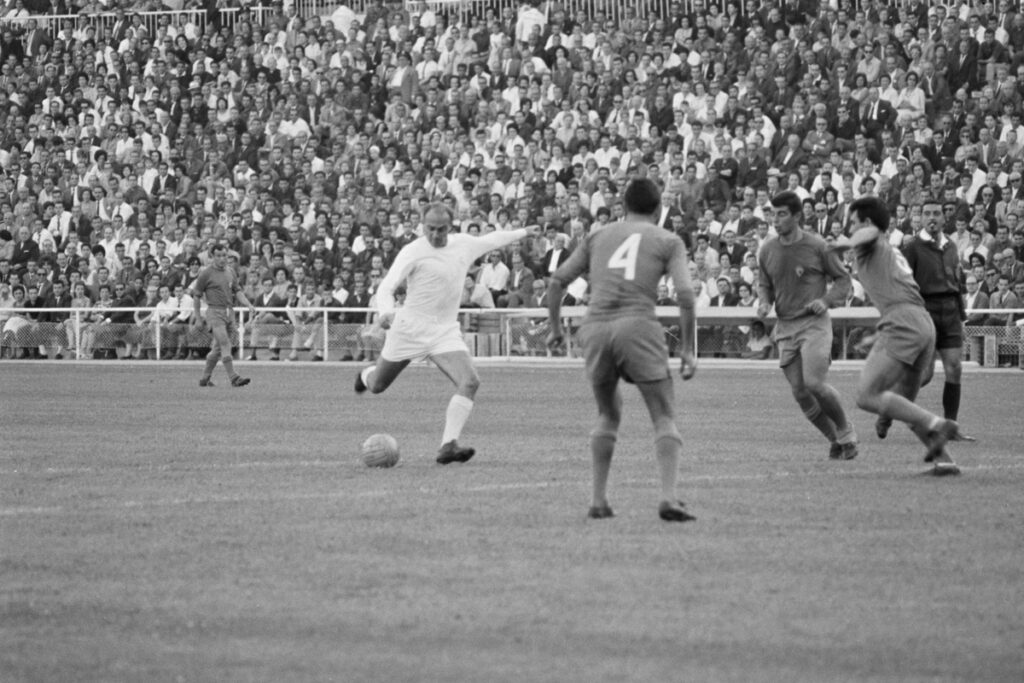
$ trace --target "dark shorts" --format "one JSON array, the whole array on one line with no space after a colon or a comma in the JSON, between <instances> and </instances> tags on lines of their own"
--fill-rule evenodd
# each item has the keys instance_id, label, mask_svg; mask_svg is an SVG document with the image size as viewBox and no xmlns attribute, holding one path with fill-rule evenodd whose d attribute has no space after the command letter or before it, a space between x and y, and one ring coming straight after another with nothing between
<instances>
[{"instance_id":1,"label":"dark shorts","mask_svg":"<svg viewBox=\"0 0 1024 683\"><path fill-rule=\"evenodd\" d=\"M657 320L633 317L626 317L611 321L587 321L581 326L579 335L585 357L587 373L592 384L605 384L621 379L631 383L657 381L671 377L668 365L668 351L663 327Z\"/></svg>"},{"instance_id":2,"label":"dark shorts","mask_svg":"<svg viewBox=\"0 0 1024 683\"><path fill-rule=\"evenodd\" d=\"M805 354L819 354L830 360L833 337L833 331L830 315L809 315L793 320L780 320L773 333L779 353L779 366L784 368Z\"/></svg>"},{"instance_id":3,"label":"dark shorts","mask_svg":"<svg viewBox=\"0 0 1024 683\"><path fill-rule=\"evenodd\" d=\"M935 329L930 315L918 305L908 305L897 307L887 312L877 326L878 333L873 348L877 348L901 363L916 367L923 367L932 360L935 347Z\"/></svg>"},{"instance_id":4,"label":"dark shorts","mask_svg":"<svg viewBox=\"0 0 1024 683\"><path fill-rule=\"evenodd\" d=\"M237 336L237 320L233 313L232 309L216 308L209 307L206 312L205 319L215 340L219 342L227 341L232 344Z\"/></svg>"},{"instance_id":5,"label":"dark shorts","mask_svg":"<svg viewBox=\"0 0 1024 683\"><path fill-rule=\"evenodd\" d=\"M935 330L935 349L941 349L962 348L964 334L960 303L956 296L925 298L925 306L932 319Z\"/></svg>"}]
</instances>

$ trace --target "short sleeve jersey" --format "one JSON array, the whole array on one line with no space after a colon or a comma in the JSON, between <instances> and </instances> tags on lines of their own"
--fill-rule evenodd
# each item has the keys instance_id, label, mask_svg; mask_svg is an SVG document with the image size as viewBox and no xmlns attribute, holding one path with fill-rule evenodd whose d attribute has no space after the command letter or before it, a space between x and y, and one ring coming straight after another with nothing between
<instances>
[{"instance_id":1,"label":"short sleeve jersey","mask_svg":"<svg viewBox=\"0 0 1024 683\"><path fill-rule=\"evenodd\" d=\"M805 315L811 301L824 297L827 291L827 278L849 277L837 254L828 250L826 240L815 234L801 230L799 239L790 244L783 244L778 237L772 237L763 244L758 255L759 273L759 289L763 300L774 302L779 320L795 319Z\"/></svg>"},{"instance_id":2,"label":"short sleeve jersey","mask_svg":"<svg viewBox=\"0 0 1024 683\"><path fill-rule=\"evenodd\" d=\"M193 296L205 296L206 302L209 307L220 308L229 308L233 306L236 295L240 288L238 284L234 270L230 268L219 269L211 266L201 271L191 288Z\"/></svg>"},{"instance_id":3,"label":"short sleeve jersey","mask_svg":"<svg viewBox=\"0 0 1024 683\"><path fill-rule=\"evenodd\" d=\"M654 318L658 284L662 276L670 271L669 264L675 259L681 259L685 264L687 256L685 245L677 235L649 223L637 222L621 222L612 224L596 232L591 232L553 276L564 286L584 274L589 273L590 290L588 316L592 320L608 320L629 315L638 315Z\"/></svg>"},{"instance_id":4,"label":"short sleeve jersey","mask_svg":"<svg viewBox=\"0 0 1024 683\"><path fill-rule=\"evenodd\" d=\"M874 306L879 309L880 314L884 317L888 311L897 306L909 304L924 307L924 302L910 267L902 253L893 248L883 236L871 243L868 248L859 248L855 250L859 279Z\"/></svg>"}]
</instances>

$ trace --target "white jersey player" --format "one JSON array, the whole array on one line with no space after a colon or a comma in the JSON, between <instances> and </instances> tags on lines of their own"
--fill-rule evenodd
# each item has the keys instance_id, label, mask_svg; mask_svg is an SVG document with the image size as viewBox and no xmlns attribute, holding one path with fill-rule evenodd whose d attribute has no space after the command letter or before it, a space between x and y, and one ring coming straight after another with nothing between
<instances>
[{"instance_id":1,"label":"white jersey player","mask_svg":"<svg viewBox=\"0 0 1024 683\"><path fill-rule=\"evenodd\" d=\"M473 401L480 381L462 334L457 316L463 288L470 265L483 254L525 238L540 229L532 228L495 232L476 237L460 234L449 235L454 217L450 209L440 203L429 206L424 216L424 236L402 248L376 293L381 326L388 330L381 353L375 365L363 369L356 377L355 390L361 394L368 389L374 394L383 392L412 360L428 358L456 385L456 392L449 402L437 463L467 462L475 453L474 449L459 446L457 441L473 407ZM394 292L403 282L406 288L405 304L400 308L395 308Z\"/></svg>"}]
</instances>

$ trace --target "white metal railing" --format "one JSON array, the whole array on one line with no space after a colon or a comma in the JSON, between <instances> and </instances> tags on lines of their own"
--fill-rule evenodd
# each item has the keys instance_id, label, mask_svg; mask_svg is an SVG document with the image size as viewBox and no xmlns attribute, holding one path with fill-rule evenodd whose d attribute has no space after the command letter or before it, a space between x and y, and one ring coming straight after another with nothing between
<instances>
[{"instance_id":1,"label":"white metal railing","mask_svg":"<svg viewBox=\"0 0 1024 683\"><path fill-rule=\"evenodd\" d=\"M642 0L638 3L626 3L609 0L569 0L560 5L571 18L581 11L588 17L595 17L599 12L608 20L618 23L623 17L625 8L634 8L638 17L656 16L667 19L672 0ZM54 39L69 23L73 32L90 25L101 29L116 22L116 15L112 12L84 14L33 14L15 18L0 17L0 26L25 26L29 20L35 20L39 28L47 30ZM426 7L437 13L464 23L472 16L483 17L489 9L500 15L508 8L517 14L520 4L518 0L422 0L408 5ZM199 28L205 30L210 14L204 9L186 9L133 12L129 16L139 15L152 38L155 34L163 18L168 18L171 24L177 23L177 18L184 15ZM305 18L314 15L326 16L343 6L350 9L358 16L363 17L372 0L353 0L349 2L338 2L334 0L295 0L298 16ZM233 28L243 7L217 8L215 17L223 24ZM258 24L263 25L267 19L280 13L277 8L257 5L246 8ZM692 11L692 0L681 0L682 11L688 13ZM551 5L546 3L541 7L546 16ZM740 3L741 12L746 14L746 3Z\"/></svg>"},{"instance_id":2,"label":"white metal railing","mask_svg":"<svg viewBox=\"0 0 1024 683\"><path fill-rule=\"evenodd\" d=\"M153 313L155 308L139 307L131 308L83 309L72 308L30 309L0 308L5 323L0 327L0 351L34 349L41 347L74 349L74 358L83 360L90 350L125 344L154 352L155 358L162 358L174 345L205 348L211 342L208 330L191 328L185 323L165 320L140 324L134 321L134 313ZM255 318L249 317L246 309L234 309L237 320L237 344L243 356L246 348L275 348L262 344L260 340L290 338L288 345L278 344L277 349L295 352L313 351L326 360L334 355L371 355L379 350L385 333L372 322L374 310L365 308L311 307L307 308L257 308ZM514 355L550 355L545 346L547 310L542 308L514 308L510 309L461 309L460 316L473 355L510 358ZM1024 320L1013 323L1013 316L1024 314L1024 309L981 309L969 311L972 315L1005 316L1007 323L996 326L968 327L964 348L971 360L979 360L983 353L988 366L1002 345L1016 344L1024 362ZM707 351L701 344L712 331L751 325L756 318L756 310L742 307L698 308L696 323L698 350ZM878 320L878 310L869 307L832 309L831 320L842 335L840 357L849 358L848 332L872 328ZM570 306L562 310L567 330L575 331L586 312L586 306ZM656 312L667 328L678 322L678 307L658 306ZM566 353L573 357L580 352L573 334L568 334ZM66 320L52 321L37 318L67 314ZM362 318L346 322L335 320L340 316ZM264 313L275 314L277 319L261 319ZM131 316L122 322L113 321L120 316Z\"/></svg>"},{"instance_id":3,"label":"white metal railing","mask_svg":"<svg viewBox=\"0 0 1024 683\"><path fill-rule=\"evenodd\" d=\"M70 28L73 33L90 26L95 27L98 32L108 26L113 26L116 20L116 14L110 13L76 14L38 14L17 18L0 17L0 26L17 25L25 26L29 20L35 20L39 28L48 32L52 38L56 38L61 31ZM204 30L207 22L207 14L205 10L189 9L177 11L151 11L133 12L126 16L129 20L136 15L140 17L150 37L153 38L161 24L161 20L166 17L171 24L176 24L179 17L185 15L191 23Z\"/></svg>"}]
</instances>

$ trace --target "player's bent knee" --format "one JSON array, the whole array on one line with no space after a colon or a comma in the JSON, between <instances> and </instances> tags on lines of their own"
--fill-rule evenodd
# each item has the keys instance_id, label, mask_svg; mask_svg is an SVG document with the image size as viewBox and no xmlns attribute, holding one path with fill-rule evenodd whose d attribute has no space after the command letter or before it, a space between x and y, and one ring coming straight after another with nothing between
<instances>
[{"instance_id":1,"label":"player's bent knee","mask_svg":"<svg viewBox=\"0 0 1024 683\"><path fill-rule=\"evenodd\" d=\"M812 395L816 396L824 392L828 386L824 378L810 377L805 377L804 382L804 389Z\"/></svg>"},{"instance_id":2,"label":"player's bent knee","mask_svg":"<svg viewBox=\"0 0 1024 683\"><path fill-rule=\"evenodd\" d=\"M877 394L869 390L861 390L856 397L856 403L859 409L878 414L880 407Z\"/></svg>"},{"instance_id":3,"label":"player's bent knee","mask_svg":"<svg viewBox=\"0 0 1024 683\"><path fill-rule=\"evenodd\" d=\"M791 386L792 395L799 404L803 404L814 400L814 396L804 383L800 385Z\"/></svg>"}]
</instances>

